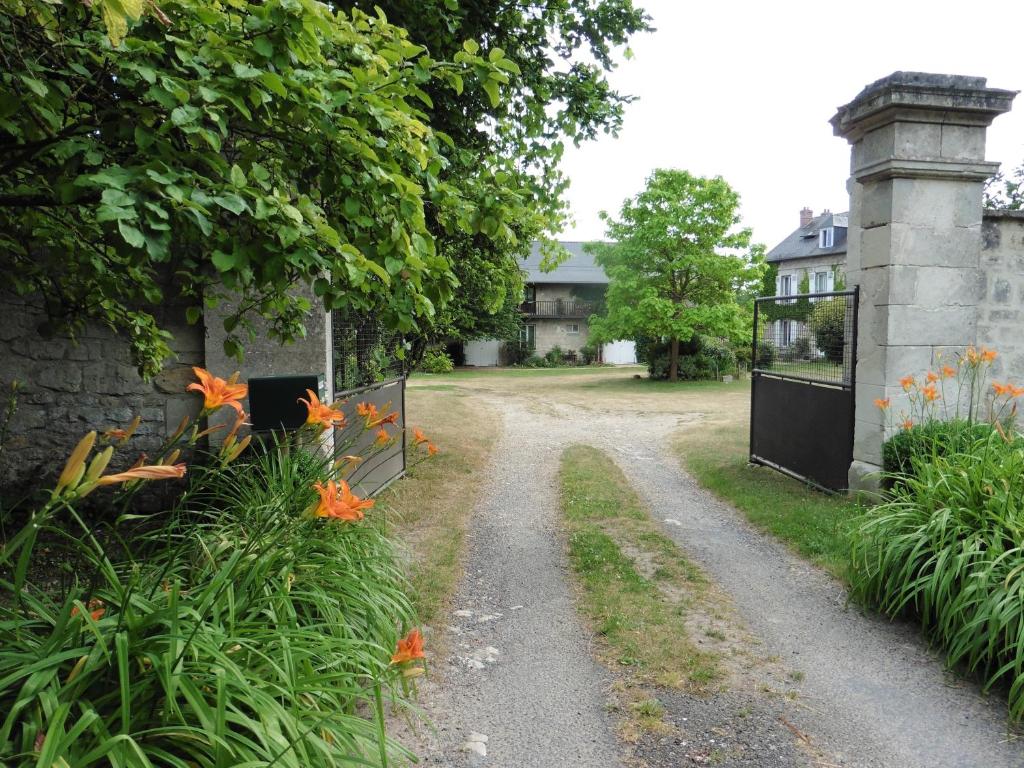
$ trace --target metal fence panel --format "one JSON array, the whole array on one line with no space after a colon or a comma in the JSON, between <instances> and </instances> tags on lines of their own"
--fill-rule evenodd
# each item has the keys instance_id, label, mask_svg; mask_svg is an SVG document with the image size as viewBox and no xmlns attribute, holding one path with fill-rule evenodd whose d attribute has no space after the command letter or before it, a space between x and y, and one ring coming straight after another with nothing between
<instances>
[{"instance_id":1,"label":"metal fence panel","mask_svg":"<svg viewBox=\"0 0 1024 768\"><path fill-rule=\"evenodd\" d=\"M754 319L750 443L750 461L774 468L830 491L845 490L853 445L858 291L846 291L760 298L755 301Z\"/></svg>"},{"instance_id":2,"label":"metal fence panel","mask_svg":"<svg viewBox=\"0 0 1024 768\"><path fill-rule=\"evenodd\" d=\"M335 430L335 450L339 453L365 456L369 457L353 471L347 480L357 495L373 497L406 471L406 454L405 377L393 379L338 393L335 397L344 401L341 408L346 415L346 427ZM382 449L375 448L376 429L364 430L364 417L358 415L357 406L363 403L374 406L381 415L391 411L398 412L396 424L382 426L397 439Z\"/></svg>"}]
</instances>

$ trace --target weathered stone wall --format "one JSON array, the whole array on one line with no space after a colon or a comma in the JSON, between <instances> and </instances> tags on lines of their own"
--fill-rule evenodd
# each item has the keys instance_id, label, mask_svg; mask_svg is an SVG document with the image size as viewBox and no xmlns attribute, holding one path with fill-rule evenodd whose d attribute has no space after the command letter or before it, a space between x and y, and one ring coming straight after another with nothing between
<instances>
[{"instance_id":1,"label":"weathered stone wall","mask_svg":"<svg viewBox=\"0 0 1024 768\"><path fill-rule=\"evenodd\" d=\"M89 325L75 342L62 338L45 338L36 330L46 317L38 301L0 292L0 386L6 395L13 380L20 382L16 411L9 425L0 466L0 491L6 499L16 499L23 488L45 482L59 472L71 449L87 431L127 426L136 415L143 417L135 437L111 465L116 468L134 462L140 450L152 454L186 414L198 413L199 397L184 391L192 377L191 366L204 364L203 327L187 325L183 308L170 306L158 309L157 321L172 334L176 360L151 382L142 381L131 361L128 344L103 326Z\"/></svg>"},{"instance_id":2,"label":"weathered stone wall","mask_svg":"<svg viewBox=\"0 0 1024 768\"><path fill-rule=\"evenodd\" d=\"M587 320L583 318L577 319L542 319L534 321L536 325L536 354L543 356L555 346L559 346L564 351L574 351L578 353L580 348L586 344L589 331ZM579 333L569 333L567 329L568 325L578 325Z\"/></svg>"},{"instance_id":3,"label":"weathered stone wall","mask_svg":"<svg viewBox=\"0 0 1024 768\"><path fill-rule=\"evenodd\" d=\"M1000 353L993 366L993 375L1000 379L1010 379L1017 383L1024 382L1024 277L1024 211L987 211L983 214L981 266L984 277L984 297L978 305L977 331L979 344L994 348Z\"/></svg>"}]
</instances>

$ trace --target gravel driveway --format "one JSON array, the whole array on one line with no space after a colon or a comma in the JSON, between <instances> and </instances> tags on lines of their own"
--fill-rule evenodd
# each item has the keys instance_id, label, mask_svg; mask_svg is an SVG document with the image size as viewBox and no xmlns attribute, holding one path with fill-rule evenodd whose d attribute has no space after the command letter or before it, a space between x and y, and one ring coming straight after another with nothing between
<instances>
[{"instance_id":1,"label":"gravel driveway","mask_svg":"<svg viewBox=\"0 0 1024 768\"><path fill-rule=\"evenodd\" d=\"M759 650L802 674L799 699L787 711L787 725L807 737L818 755L805 764L906 768L1005 768L1024 765L1024 745L1007 732L1005 704L997 696L982 697L976 685L953 678L925 647L915 627L892 624L847 606L844 590L830 577L750 527L735 510L701 490L666 449L677 428L701 429L693 419L586 408L520 393L477 392L503 414L505 426L469 535L466 573L456 597L447 632L448 659L434 665L443 684L426 688L424 705L440 730L425 759L435 764L535 767L620 765L623 752L614 735L614 722L604 711L610 675L591 658L587 636L574 610L558 521L557 467L562 450L572 443L588 443L608 452L629 478L670 537L730 595L742 620L764 644ZM792 764L765 756L759 765Z\"/></svg>"}]
</instances>

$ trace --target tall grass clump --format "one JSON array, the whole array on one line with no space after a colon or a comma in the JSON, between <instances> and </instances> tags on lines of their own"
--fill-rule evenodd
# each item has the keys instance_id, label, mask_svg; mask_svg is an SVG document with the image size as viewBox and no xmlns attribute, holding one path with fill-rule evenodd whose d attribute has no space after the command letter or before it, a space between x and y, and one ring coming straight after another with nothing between
<instances>
[{"instance_id":1,"label":"tall grass clump","mask_svg":"<svg viewBox=\"0 0 1024 768\"><path fill-rule=\"evenodd\" d=\"M987 690L996 685L1007 687L1011 718L1019 721L1024 714L1024 443L1014 429L1017 399L1024 390L1004 383L983 388L987 364L996 357L993 351L968 349L955 368L946 365L942 374L928 374L922 384L907 376L902 383L919 418L913 423L904 419L905 433L913 433L912 449L901 456L900 471L888 474L889 487L883 500L853 523L849 574L852 597L890 616L911 616L919 619L927 636L946 652L948 663L981 677ZM958 393L967 392L953 423L942 427L933 410L942 393L937 384L942 378L958 380ZM876 403L885 411L888 400Z\"/></svg>"},{"instance_id":2,"label":"tall grass clump","mask_svg":"<svg viewBox=\"0 0 1024 768\"><path fill-rule=\"evenodd\" d=\"M75 509L82 497L109 484L129 495L140 483L186 476L172 441L181 438L195 452L200 430L175 435L157 463L110 475L103 474L123 430L107 445L92 432L76 448L49 498L0 553L0 763L6 766L226 768L236 766L308 767L385 764L396 755L410 756L384 729L384 698L399 703L423 656L418 631L400 637L415 621L404 580L382 522L369 512L373 504L352 494L344 478L360 461L325 454L315 441L290 439L245 454L235 429L214 455L194 456L183 492L173 510L148 519L141 534L111 551ZM57 588L32 576L33 553L39 538L64 551L75 572ZM338 409L322 404L310 393L310 431L314 438L325 425L340 426L344 418ZM361 429L382 429L395 421L368 411ZM204 391L207 412L241 398L237 389L219 403Z\"/></svg>"}]
</instances>

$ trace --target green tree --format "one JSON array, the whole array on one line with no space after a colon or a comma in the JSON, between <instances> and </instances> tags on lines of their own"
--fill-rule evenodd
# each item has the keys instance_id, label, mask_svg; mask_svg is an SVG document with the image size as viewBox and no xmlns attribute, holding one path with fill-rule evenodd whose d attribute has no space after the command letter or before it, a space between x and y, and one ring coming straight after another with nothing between
<instances>
[{"instance_id":1,"label":"green tree","mask_svg":"<svg viewBox=\"0 0 1024 768\"><path fill-rule=\"evenodd\" d=\"M532 217L532 202L496 164L482 164L472 176L450 174L452 140L430 126L431 93L477 93L491 106L518 69L497 47L482 55L474 42L462 40L446 61L434 58L382 15L339 11L313 0L143 2L139 0L3 0L0 10L0 267L15 291L42 294L55 331L75 332L89 318L103 322L129 337L142 372L151 376L170 353L166 335L146 309L179 292L191 301L191 321L226 291L241 298L239 311L226 319L228 353L240 353L248 316L257 313L271 320L272 333L285 341L301 335L305 304L292 289L296 283L310 283L326 307L376 311L392 327L408 332L430 318L456 286L448 258L434 246L437 232L480 233L496 241L515 242L512 224Z\"/></svg>"},{"instance_id":2,"label":"green tree","mask_svg":"<svg viewBox=\"0 0 1024 768\"><path fill-rule=\"evenodd\" d=\"M761 249L750 249L750 229L737 229L739 196L721 177L698 178L685 171L658 169L647 179L645 190L624 202L617 220L602 211L610 243L592 245L598 261L608 272L607 315L591 320L593 340L603 342L621 338L654 337L670 340L670 380L678 380L679 340L689 341L695 334L730 337L743 328L743 312L736 297L756 285L762 272Z\"/></svg>"},{"instance_id":3,"label":"green tree","mask_svg":"<svg viewBox=\"0 0 1024 768\"><path fill-rule=\"evenodd\" d=\"M614 67L614 50L627 47L631 36L650 29L648 16L630 0L552 0L531 4L494 0L342 0L341 7L381 8L391 22L408 30L411 41L424 46L435 59L449 60L462 50L465 39L482 41L488 58L497 51L518 65L518 71L503 90L500 102L488 98L485 89L467 89L455 94L445 91L443 82L423 85L432 102L426 109L431 124L453 140L441 149L448 161L441 178L467 179L484 173L523 193L531 202L529 214L518 216L512 226L516 240L474 238L432 227L440 251L452 259L461 284L451 299L452 311L439 313L429 340L476 338L512 328L518 323L514 301L495 301L502 289L508 297L519 291L515 277L532 241L562 230L567 212L563 197L566 181L558 168L567 142L578 144L602 133L617 133L622 124L624 106L633 98L613 90L606 77ZM486 178L479 188L489 187Z\"/></svg>"},{"instance_id":4,"label":"green tree","mask_svg":"<svg viewBox=\"0 0 1024 768\"><path fill-rule=\"evenodd\" d=\"M989 208L1011 210L1024 210L1024 165L1021 166L1008 172L999 171L986 182L984 189L984 207Z\"/></svg>"}]
</instances>

